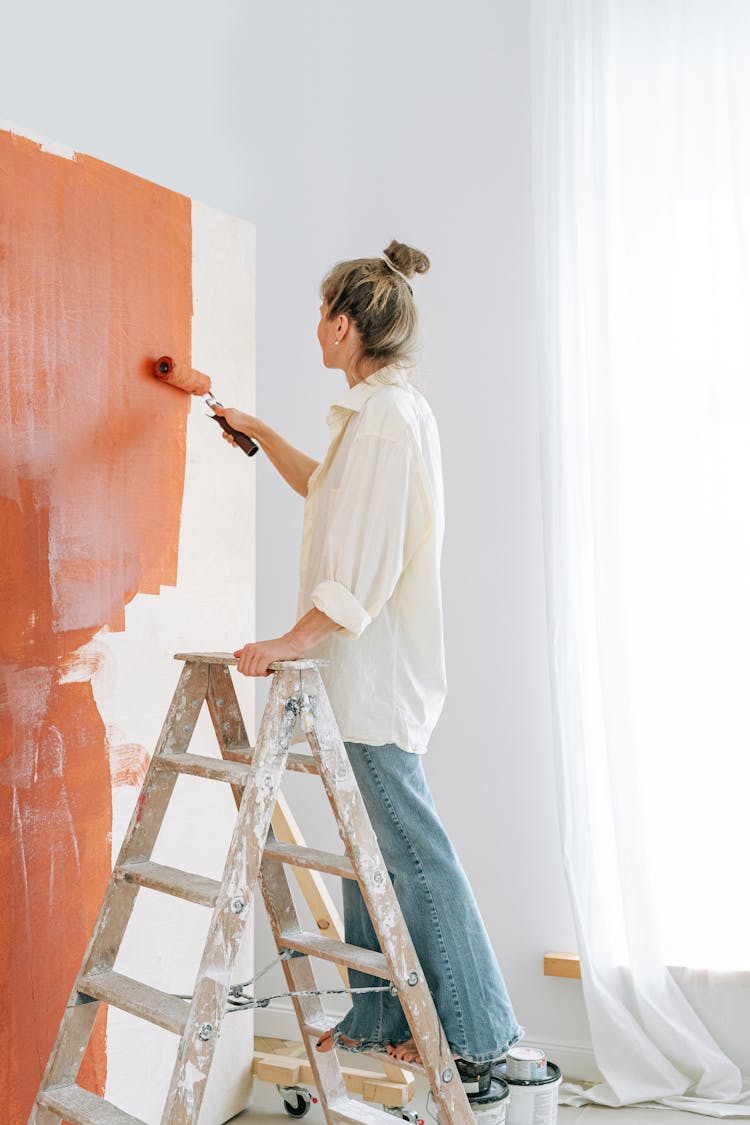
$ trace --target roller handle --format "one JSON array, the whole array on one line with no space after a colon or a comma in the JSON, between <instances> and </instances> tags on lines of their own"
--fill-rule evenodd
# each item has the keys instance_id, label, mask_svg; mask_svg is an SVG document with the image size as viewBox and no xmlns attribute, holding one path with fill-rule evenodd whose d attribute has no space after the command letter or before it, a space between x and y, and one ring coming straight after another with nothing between
<instances>
[{"instance_id":1,"label":"roller handle","mask_svg":"<svg viewBox=\"0 0 750 1125\"><path fill-rule=\"evenodd\" d=\"M248 456L252 456L257 452L259 447L249 436L234 428L229 424L225 418L214 414L210 416L213 420L217 422L225 432L233 438L236 443Z\"/></svg>"}]
</instances>

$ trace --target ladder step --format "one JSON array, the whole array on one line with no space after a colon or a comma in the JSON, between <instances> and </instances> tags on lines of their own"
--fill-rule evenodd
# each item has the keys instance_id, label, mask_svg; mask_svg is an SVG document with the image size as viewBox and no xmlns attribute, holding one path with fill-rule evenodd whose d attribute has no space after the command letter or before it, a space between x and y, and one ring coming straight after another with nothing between
<instances>
[{"instance_id":1,"label":"ladder step","mask_svg":"<svg viewBox=\"0 0 750 1125\"><path fill-rule=\"evenodd\" d=\"M73 1125L147 1125L142 1120L123 1111L111 1103L76 1085L47 1089L39 1095L36 1105L54 1112Z\"/></svg>"},{"instance_id":2,"label":"ladder step","mask_svg":"<svg viewBox=\"0 0 750 1125\"><path fill-rule=\"evenodd\" d=\"M293 772L314 773L320 773L316 759L310 754L301 754L289 752L286 764L286 769Z\"/></svg>"},{"instance_id":3,"label":"ladder step","mask_svg":"<svg viewBox=\"0 0 750 1125\"><path fill-rule=\"evenodd\" d=\"M336 1121L349 1123L349 1125L393 1125L393 1115L370 1104L353 1099L344 1097L329 1100L326 1114L328 1122Z\"/></svg>"},{"instance_id":4,"label":"ladder step","mask_svg":"<svg viewBox=\"0 0 750 1125\"><path fill-rule=\"evenodd\" d=\"M238 665L238 659L232 653L224 652L195 652L191 653L176 653L173 659L188 662L192 662L234 666ZM268 665L271 670L297 670L312 669L328 665L328 660L308 658L296 660L275 661Z\"/></svg>"},{"instance_id":5,"label":"ladder step","mask_svg":"<svg viewBox=\"0 0 750 1125\"><path fill-rule=\"evenodd\" d=\"M391 979L391 974L386 958L380 953L303 931L281 932L278 939L279 946L289 948L313 956L340 964L387 980Z\"/></svg>"},{"instance_id":6,"label":"ladder step","mask_svg":"<svg viewBox=\"0 0 750 1125\"><path fill-rule=\"evenodd\" d=\"M370 1057L384 1065L397 1067L403 1070L407 1070L424 1077L426 1072L421 1063L411 1063L396 1059L387 1053L374 1050L363 1050L356 1053ZM340 1016L326 1017L316 1024L304 1024L301 1029L304 1036L313 1037L316 1041L327 1031L332 1029L340 1020Z\"/></svg>"},{"instance_id":7,"label":"ladder step","mask_svg":"<svg viewBox=\"0 0 750 1125\"><path fill-rule=\"evenodd\" d=\"M143 983L127 977L112 970L91 974L79 980L76 987L78 992L113 1005L140 1018L157 1025L178 1035L182 1035L189 1011L189 1002L170 995Z\"/></svg>"},{"instance_id":8,"label":"ladder step","mask_svg":"<svg viewBox=\"0 0 750 1125\"><path fill-rule=\"evenodd\" d=\"M213 908L216 903L221 884L216 880L150 861L127 863L115 868L114 875L119 875L126 881L169 894L205 906Z\"/></svg>"},{"instance_id":9,"label":"ladder step","mask_svg":"<svg viewBox=\"0 0 750 1125\"><path fill-rule=\"evenodd\" d=\"M219 758L185 753L173 754L163 754L154 759L161 767L180 773L188 774L225 782L235 785L244 786L249 773L250 763L244 764Z\"/></svg>"},{"instance_id":10,"label":"ladder step","mask_svg":"<svg viewBox=\"0 0 750 1125\"><path fill-rule=\"evenodd\" d=\"M252 763L252 756L245 757L239 753L228 751L227 758L219 758L186 753L160 755L154 759L158 765L176 772L193 775L241 786L246 783ZM317 763L311 755L289 753L285 767L290 771L308 773L319 773Z\"/></svg>"},{"instance_id":11,"label":"ladder step","mask_svg":"<svg viewBox=\"0 0 750 1125\"><path fill-rule=\"evenodd\" d=\"M348 858L318 850L280 842L266 843L263 853L265 857L295 866L313 869L353 880L357 878L354 868Z\"/></svg>"},{"instance_id":12,"label":"ladder step","mask_svg":"<svg viewBox=\"0 0 750 1125\"><path fill-rule=\"evenodd\" d=\"M312 773L318 774L320 771L316 760L312 754L306 754L289 752L286 762L286 769L293 772ZM248 745L237 745L231 748L224 748L222 752L224 759L233 762L248 766L252 764L253 755L255 748Z\"/></svg>"}]
</instances>

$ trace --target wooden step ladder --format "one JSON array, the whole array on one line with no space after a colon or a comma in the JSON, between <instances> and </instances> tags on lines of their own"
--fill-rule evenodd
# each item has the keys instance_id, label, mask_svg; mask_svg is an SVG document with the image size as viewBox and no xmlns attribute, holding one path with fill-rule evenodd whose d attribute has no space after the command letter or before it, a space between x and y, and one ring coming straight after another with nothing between
<instances>
[{"instance_id":1,"label":"wooden step ladder","mask_svg":"<svg viewBox=\"0 0 750 1125\"><path fill-rule=\"evenodd\" d=\"M255 748L250 746L228 666L238 663L231 654L189 653L176 656L185 663L29 1118L30 1125L57 1125L62 1120L78 1125L144 1125L138 1119L75 1083L100 1003L108 1003L168 1030L179 1037L177 1056L161 1120L162 1125L196 1125L228 998L231 974L259 882L278 950L303 954L281 962L291 993L318 991L311 958L320 958L393 982L424 1066L399 1065L426 1075L445 1125L474 1125L474 1118L392 886L327 697L316 659L271 663L274 673ZM146 887L210 907L213 913L191 1001L182 999L115 972L114 965L140 887ZM155 863L150 858L179 774L228 782L239 809L222 879L218 881ZM381 947L380 953L301 929L285 868L290 865L358 881ZM286 769L320 775L347 852L342 856L277 841L271 821ZM325 1016L319 994L291 997L327 1121L369 1125L393 1125L393 1115L349 1097L336 1052L317 1053L315 1040L335 1022ZM204 700L211 715L222 758L189 754L188 747ZM299 721L312 754L291 753L289 747ZM383 1063L394 1065L391 1056L374 1053Z\"/></svg>"}]
</instances>

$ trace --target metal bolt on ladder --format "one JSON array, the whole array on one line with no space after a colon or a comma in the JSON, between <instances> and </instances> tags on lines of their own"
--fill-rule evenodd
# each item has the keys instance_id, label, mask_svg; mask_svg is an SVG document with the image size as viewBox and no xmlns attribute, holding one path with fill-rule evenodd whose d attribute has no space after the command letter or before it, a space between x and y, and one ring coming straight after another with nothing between
<instances>
[{"instance_id":1,"label":"metal bolt on ladder","mask_svg":"<svg viewBox=\"0 0 750 1125\"><path fill-rule=\"evenodd\" d=\"M176 1060L161 1120L162 1125L196 1125L230 991L230 979L257 883L260 887L278 950L298 953L281 961L327 1122L393 1125L393 1115L349 1096L336 1052L317 1053L314 1042L331 1024L324 1011L310 958L322 958L393 983L424 1065L397 1064L426 1075L445 1125L475 1125L472 1112L421 969L344 747L319 671L320 660L281 661L270 665L274 673L255 748L250 746L228 666L238 663L230 654L177 654L185 663L55 1041L28 1124L56 1125L63 1120L79 1125L144 1125L139 1119L75 1084L100 1003L104 1002L165 1028L179 1037ZM191 1000L182 999L117 973L113 967L141 886L209 907L214 910ZM152 862L151 855L180 773L230 783L239 810L221 882ZM382 951L354 947L342 941L301 930L286 871L286 865L358 881ZM347 852L342 856L277 841L272 819L285 769L320 775ZM187 752L203 701L207 704L223 757L217 758ZM312 754L290 753L292 735L299 720ZM392 1057L373 1053L383 1064L394 1066Z\"/></svg>"}]
</instances>

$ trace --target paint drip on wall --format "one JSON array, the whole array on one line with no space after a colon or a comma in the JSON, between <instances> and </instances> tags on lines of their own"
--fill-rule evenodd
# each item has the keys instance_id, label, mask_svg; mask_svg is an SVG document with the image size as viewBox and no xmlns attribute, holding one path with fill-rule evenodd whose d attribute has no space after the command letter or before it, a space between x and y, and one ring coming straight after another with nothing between
<instances>
[{"instance_id":1,"label":"paint drip on wall","mask_svg":"<svg viewBox=\"0 0 750 1125\"><path fill-rule=\"evenodd\" d=\"M111 871L112 781L137 785L145 767L143 750L112 730L113 780L107 732L92 693L91 676L76 672L79 651L100 631L124 629L125 607L138 592L154 594L176 582L189 398L153 380L150 363L165 350L190 360L192 309L190 200L88 157L63 158L22 137L0 131L0 273L3 283L0 311L0 534L4 569L0 589L0 953L6 1037L11 1044L0 1089L0 1121L25 1122ZM80 1081L101 1094L105 1080L105 1026L99 1019Z\"/></svg>"}]
</instances>

